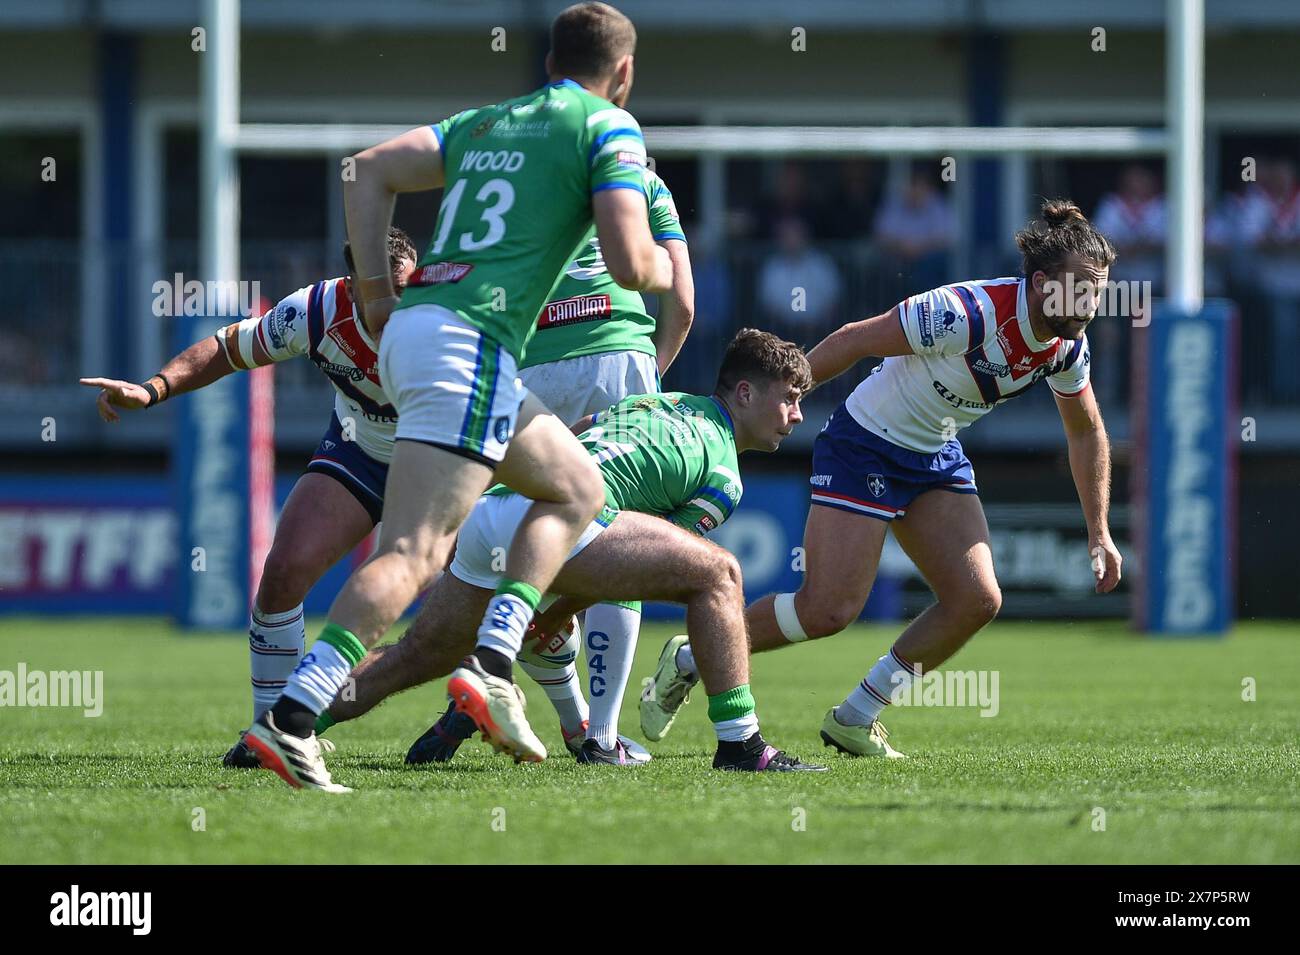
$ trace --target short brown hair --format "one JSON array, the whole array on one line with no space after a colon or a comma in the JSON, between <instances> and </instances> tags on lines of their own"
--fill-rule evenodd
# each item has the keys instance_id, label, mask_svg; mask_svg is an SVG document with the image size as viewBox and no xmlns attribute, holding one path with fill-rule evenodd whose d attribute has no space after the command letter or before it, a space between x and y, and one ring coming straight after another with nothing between
<instances>
[{"instance_id":1,"label":"short brown hair","mask_svg":"<svg viewBox=\"0 0 1300 955\"><path fill-rule=\"evenodd\" d=\"M551 51L554 71L565 76L595 79L604 77L613 71L622 57L634 53L637 39L635 29L630 19L609 4L601 2L584 2L570 6L557 15L551 26Z\"/></svg>"},{"instance_id":2,"label":"short brown hair","mask_svg":"<svg viewBox=\"0 0 1300 955\"><path fill-rule=\"evenodd\" d=\"M1108 267L1116 260L1116 252L1109 240L1092 226L1077 204L1068 199L1050 199L1043 202L1040 213L1041 218L1030 222L1025 228L1016 233L1015 240L1022 254L1022 271L1027 278L1039 270L1053 276L1060 271L1069 255L1074 254L1083 259Z\"/></svg>"},{"instance_id":3,"label":"short brown hair","mask_svg":"<svg viewBox=\"0 0 1300 955\"><path fill-rule=\"evenodd\" d=\"M733 390L742 380L786 381L805 393L811 388L813 381L811 369L805 353L798 345L784 340L772 333L751 328L744 328L737 332L727 347L719 371L715 393Z\"/></svg>"},{"instance_id":4,"label":"short brown hair","mask_svg":"<svg viewBox=\"0 0 1300 955\"><path fill-rule=\"evenodd\" d=\"M414 262L418 262L419 256L409 236L402 230L391 226L388 231L386 244L389 261L390 270L395 271L403 259L409 259ZM354 276L355 268L350 243L345 241L343 248L343 252L348 274Z\"/></svg>"}]
</instances>

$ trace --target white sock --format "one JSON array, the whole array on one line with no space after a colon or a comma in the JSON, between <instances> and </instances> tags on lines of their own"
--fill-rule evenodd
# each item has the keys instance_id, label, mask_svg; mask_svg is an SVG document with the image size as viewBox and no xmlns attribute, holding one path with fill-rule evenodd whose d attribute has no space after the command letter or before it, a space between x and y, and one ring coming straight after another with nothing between
<instances>
[{"instance_id":1,"label":"white sock","mask_svg":"<svg viewBox=\"0 0 1300 955\"><path fill-rule=\"evenodd\" d=\"M690 644L683 644L678 650L675 659L676 667L682 672L689 674L697 679L699 678L699 674Z\"/></svg>"},{"instance_id":2,"label":"white sock","mask_svg":"<svg viewBox=\"0 0 1300 955\"><path fill-rule=\"evenodd\" d=\"M717 722L713 724L717 737L719 741L744 741L758 731L759 724L755 711L736 719Z\"/></svg>"},{"instance_id":3,"label":"white sock","mask_svg":"<svg viewBox=\"0 0 1300 955\"><path fill-rule=\"evenodd\" d=\"M892 649L879 659L864 679L835 711L836 718L843 724L869 726L891 701L892 694L906 692L915 677L918 668Z\"/></svg>"},{"instance_id":4,"label":"white sock","mask_svg":"<svg viewBox=\"0 0 1300 955\"><path fill-rule=\"evenodd\" d=\"M524 636L533 617L533 610L520 598L512 594L495 594L489 604L477 635L477 646L496 651L515 661L522 646Z\"/></svg>"},{"instance_id":5,"label":"white sock","mask_svg":"<svg viewBox=\"0 0 1300 955\"><path fill-rule=\"evenodd\" d=\"M542 667L519 660L517 665L543 689L558 714L565 735L571 737L584 731L584 724L590 719L587 703L582 694L576 666L573 662L562 668Z\"/></svg>"},{"instance_id":6,"label":"white sock","mask_svg":"<svg viewBox=\"0 0 1300 955\"><path fill-rule=\"evenodd\" d=\"M306 637L303 608L301 604L291 610L279 613L266 613L254 606L251 612L249 634L250 664L254 722L273 705L284 690L290 676L305 651Z\"/></svg>"},{"instance_id":7,"label":"white sock","mask_svg":"<svg viewBox=\"0 0 1300 955\"><path fill-rule=\"evenodd\" d=\"M292 673L282 694L301 703L318 715L327 709L348 679L353 666L351 662L331 644L319 638Z\"/></svg>"},{"instance_id":8,"label":"white sock","mask_svg":"<svg viewBox=\"0 0 1300 955\"><path fill-rule=\"evenodd\" d=\"M586 612L583 626L585 633L584 645L588 669L588 692L590 699L590 722L586 738L595 740L606 751L615 747L620 709L629 679L638 637L641 615L639 611L615 604L606 603L592 606Z\"/></svg>"}]
</instances>

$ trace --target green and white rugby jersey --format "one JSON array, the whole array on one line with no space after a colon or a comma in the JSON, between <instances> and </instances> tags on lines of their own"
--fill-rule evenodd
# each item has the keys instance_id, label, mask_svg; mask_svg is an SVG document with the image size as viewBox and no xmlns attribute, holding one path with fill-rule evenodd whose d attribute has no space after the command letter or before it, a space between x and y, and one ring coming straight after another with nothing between
<instances>
[{"instance_id":1,"label":"green and white rugby jersey","mask_svg":"<svg viewBox=\"0 0 1300 955\"><path fill-rule=\"evenodd\" d=\"M595 457L606 485L607 503L614 508L658 515L701 535L714 529L731 516L743 493L733 426L728 412L715 398L681 393L629 396L595 417L592 425L578 438Z\"/></svg>"},{"instance_id":2,"label":"green and white rugby jersey","mask_svg":"<svg viewBox=\"0 0 1300 955\"><path fill-rule=\"evenodd\" d=\"M609 275L593 228L576 256L565 268L563 275L538 316L536 333L528 344L520 370L541 364L580 356L630 351L656 355L654 341L655 321L648 313L640 293L622 288ZM671 240L686 241L670 190L658 175L647 168L642 175L652 236L656 242Z\"/></svg>"},{"instance_id":3,"label":"green and white rugby jersey","mask_svg":"<svg viewBox=\"0 0 1300 955\"><path fill-rule=\"evenodd\" d=\"M593 424L578 437L599 466L606 488L606 509L598 519L607 525L619 509L657 515L700 535L713 530L731 516L743 493L732 421L726 409L714 398L683 393L661 393L627 397L594 417ZM486 493L494 495L515 494L505 485L496 485Z\"/></svg>"},{"instance_id":4,"label":"green and white rugby jersey","mask_svg":"<svg viewBox=\"0 0 1300 955\"><path fill-rule=\"evenodd\" d=\"M538 312L592 227L592 194L609 188L644 189L645 150L640 128L632 115L567 79L503 103L464 111L432 126L441 145L446 185L433 237L401 299L398 309L426 303L444 306L520 359L535 328Z\"/></svg>"}]
</instances>

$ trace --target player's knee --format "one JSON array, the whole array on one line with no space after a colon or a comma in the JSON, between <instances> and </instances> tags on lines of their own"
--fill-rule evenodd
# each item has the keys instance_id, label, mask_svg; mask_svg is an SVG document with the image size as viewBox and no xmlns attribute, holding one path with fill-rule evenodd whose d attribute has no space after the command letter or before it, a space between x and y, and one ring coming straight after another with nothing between
<instances>
[{"instance_id":1,"label":"player's knee","mask_svg":"<svg viewBox=\"0 0 1300 955\"><path fill-rule=\"evenodd\" d=\"M861 610L861 604L843 598L821 599L805 611L800 609L799 618L808 639L817 639L834 635L844 630L856 620Z\"/></svg>"},{"instance_id":2,"label":"player's knee","mask_svg":"<svg viewBox=\"0 0 1300 955\"><path fill-rule=\"evenodd\" d=\"M303 601L313 582L311 571L303 566L294 555L273 549L265 561L256 599L257 606L265 613L280 613L294 608Z\"/></svg>"},{"instance_id":3,"label":"player's knee","mask_svg":"<svg viewBox=\"0 0 1300 955\"><path fill-rule=\"evenodd\" d=\"M715 553L708 554L706 558L713 580L713 586L732 592L743 593L743 580L741 568L738 560L732 553L721 548L717 548Z\"/></svg>"},{"instance_id":4,"label":"player's knee","mask_svg":"<svg viewBox=\"0 0 1300 955\"><path fill-rule=\"evenodd\" d=\"M1002 604L1002 595L1000 589L996 584L974 588L962 594L956 602L959 615L970 625L972 633L994 620L1000 611Z\"/></svg>"},{"instance_id":5,"label":"player's knee","mask_svg":"<svg viewBox=\"0 0 1300 955\"><path fill-rule=\"evenodd\" d=\"M388 557L389 571L404 576L408 587L421 591L431 584L445 564L446 546L433 534L414 534L410 535L398 535L381 543L380 553Z\"/></svg>"},{"instance_id":6,"label":"player's knee","mask_svg":"<svg viewBox=\"0 0 1300 955\"><path fill-rule=\"evenodd\" d=\"M588 467L579 469L571 477L574 483L571 491L572 499L577 503L588 521L599 514L606 501L606 488L599 469L588 460Z\"/></svg>"}]
</instances>

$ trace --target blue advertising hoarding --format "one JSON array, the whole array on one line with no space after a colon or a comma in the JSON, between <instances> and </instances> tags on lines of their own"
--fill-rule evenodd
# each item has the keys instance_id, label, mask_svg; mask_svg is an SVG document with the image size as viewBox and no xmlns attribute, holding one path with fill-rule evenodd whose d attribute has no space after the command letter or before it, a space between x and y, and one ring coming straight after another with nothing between
<instances>
[{"instance_id":1,"label":"blue advertising hoarding","mask_svg":"<svg viewBox=\"0 0 1300 955\"><path fill-rule=\"evenodd\" d=\"M1149 326L1134 331L1136 349L1134 403L1137 458L1135 469L1135 525L1144 560L1135 606L1137 627L1154 635L1221 634L1232 625L1235 602L1235 568L1233 559L1236 549L1237 336L1235 307L1227 301L1207 301L1200 313L1184 315L1158 302Z\"/></svg>"}]
</instances>

